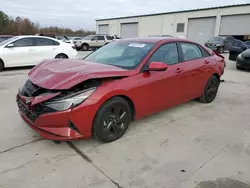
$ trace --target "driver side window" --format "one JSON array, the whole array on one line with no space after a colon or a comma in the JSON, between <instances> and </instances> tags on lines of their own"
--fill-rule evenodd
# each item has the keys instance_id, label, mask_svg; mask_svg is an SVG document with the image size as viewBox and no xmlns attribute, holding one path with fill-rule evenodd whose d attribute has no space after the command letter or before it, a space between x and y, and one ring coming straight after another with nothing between
<instances>
[{"instance_id":1,"label":"driver side window","mask_svg":"<svg viewBox=\"0 0 250 188\"><path fill-rule=\"evenodd\" d=\"M165 44L159 47L150 58L149 61L150 62L162 62L168 65L170 65L175 64L179 62L178 52L177 45L176 43L167 43L169 44Z\"/></svg>"}]
</instances>

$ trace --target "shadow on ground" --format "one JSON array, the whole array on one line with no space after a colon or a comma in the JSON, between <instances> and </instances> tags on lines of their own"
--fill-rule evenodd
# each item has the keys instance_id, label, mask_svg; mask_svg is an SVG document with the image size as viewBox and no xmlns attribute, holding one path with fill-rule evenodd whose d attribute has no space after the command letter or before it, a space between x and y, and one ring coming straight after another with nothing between
<instances>
[{"instance_id":1,"label":"shadow on ground","mask_svg":"<svg viewBox=\"0 0 250 188\"><path fill-rule=\"evenodd\" d=\"M204 181L199 183L196 188L250 188L250 185L247 184L237 180L235 180L228 178L220 178L214 181Z\"/></svg>"}]
</instances>

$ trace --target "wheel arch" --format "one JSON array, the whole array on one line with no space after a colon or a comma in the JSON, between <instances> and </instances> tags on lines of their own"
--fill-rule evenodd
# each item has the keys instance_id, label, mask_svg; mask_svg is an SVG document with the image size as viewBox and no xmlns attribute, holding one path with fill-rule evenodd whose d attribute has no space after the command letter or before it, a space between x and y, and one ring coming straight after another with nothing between
<instances>
[{"instance_id":1,"label":"wheel arch","mask_svg":"<svg viewBox=\"0 0 250 188\"><path fill-rule=\"evenodd\" d=\"M81 44L81 46L86 45L89 47L90 45L87 43L85 42Z\"/></svg>"},{"instance_id":2,"label":"wheel arch","mask_svg":"<svg viewBox=\"0 0 250 188\"><path fill-rule=\"evenodd\" d=\"M3 66L2 68L5 68L5 65L3 60L2 59L1 57L0 59L0 64L4 65ZM0 71L1 71L1 70L0 69Z\"/></svg>"},{"instance_id":3,"label":"wheel arch","mask_svg":"<svg viewBox=\"0 0 250 188\"><path fill-rule=\"evenodd\" d=\"M98 111L101 107L102 106L108 101L114 98L119 97L127 101L130 107L132 115L131 120L134 121L136 114L136 110L135 105L131 98L125 95L121 94L117 94L113 95L105 99L98 108L95 114L93 121L94 123L94 120L96 117ZM92 124L91 133L93 136L94 132L94 127L93 125L95 124Z\"/></svg>"},{"instance_id":4,"label":"wheel arch","mask_svg":"<svg viewBox=\"0 0 250 188\"><path fill-rule=\"evenodd\" d=\"M55 58L60 55L64 55L68 58L69 58L67 54L63 53L58 53L55 57Z\"/></svg>"},{"instance_id":5,"label":"wheel arch","mask_svg":"<svg viewBox=\"0 0 250 188\"><path fill-rule=\"evenodd\" d=\"M213 76L215 76L218 80L219 82L220 80L220 75L218 73L214 73Z\"/></svg>"}]
</instances>

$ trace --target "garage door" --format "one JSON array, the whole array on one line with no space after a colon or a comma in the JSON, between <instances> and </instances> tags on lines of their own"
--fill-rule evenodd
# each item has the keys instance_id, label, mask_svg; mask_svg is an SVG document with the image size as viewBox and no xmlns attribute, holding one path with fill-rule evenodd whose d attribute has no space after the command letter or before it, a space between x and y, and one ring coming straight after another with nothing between
<instances>
[{"instance_id":1,"label":"garage door","mask_svg":"<svg viewBox=\"0 0 250 188\"><path fill-rule=\"evenodd\" d=\"M99 25L99 34L109 34L109 25L107 24L103 25Z\"/></svg>"},{"instance_id":2,"label":"garage door","mask_svg":"<svg viewBox=\"0 0 250 188\"><path fill-rule=\"evenodd\" d=\"M221 20L220 31L220 35L246 35L250 34L250 23L249 25L250 19L250 14L242 15L226 16L222 16Z\"/></svg>"},{"instance_id":3,"label":"garage door","mask_svg":"<svg viewBox=\"0 0 250 188\"><path fill-rule=\"evenodd\" d=\"M204 45L205 42L209 39L214 36L215 33L216 17L211 17L207 18L203 18L189 19L188 22L188 28L187 37L188 39L201 44Z\"/></svg>"},{"instance_id":4,"label":"garage door","mask_svg":"<svg viewBox=\"0 0 250 188\"><path fill-rule=\"evenodd\" d=\"M138 23L124 23L122 24L121 25L121 38L130 38L137 37L138 35Z\"/></svg>"}]
</instances>

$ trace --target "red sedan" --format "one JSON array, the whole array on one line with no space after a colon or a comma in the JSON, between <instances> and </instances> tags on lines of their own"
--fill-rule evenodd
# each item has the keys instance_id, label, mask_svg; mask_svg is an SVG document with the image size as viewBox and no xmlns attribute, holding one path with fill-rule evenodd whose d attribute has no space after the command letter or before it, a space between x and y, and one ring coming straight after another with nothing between
<instances>
[{"instance_id":1,"label":"red sedan","mask_svg":"<svg viewBox=\"0 0 250 188\"><path fill-rule=\"evenodd\" d=\"M17 102L20 114L27 123L44 138L52 140L62 141L86 138L93 136L104 142L111 142L116 140L123 136L132 120L135 120L184 102L197 98L204 103L210 103L215 99L220 83L220 78L224 71L225 65L224 58L207 48L193 42L182 39L155 37L157 38L141 38L118 40L107 45L90 54L82 60L67 60L63 59L53 60L45 60L32 69L29 73L29 79L19 91L17 95Z\"/></svg>"}]
</instances>

